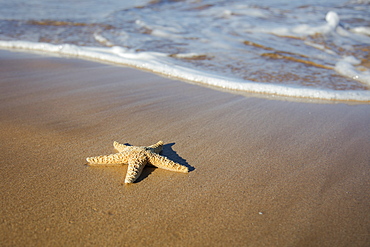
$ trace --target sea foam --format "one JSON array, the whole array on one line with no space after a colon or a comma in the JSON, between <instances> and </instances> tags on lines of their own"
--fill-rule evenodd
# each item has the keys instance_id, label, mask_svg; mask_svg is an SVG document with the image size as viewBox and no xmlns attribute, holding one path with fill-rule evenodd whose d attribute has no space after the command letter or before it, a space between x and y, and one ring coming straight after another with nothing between
<instances>
[{"instance_id":1,"label":"sea foam","mask_svg":"<svg viewBox=\"0 0 370 247\"><path fill-rule=\"evenodd\" d=\"M289 86L270 83L261 83L236 79L232 79L212 73L200 71L164 62L167 55L162 53L150 52L134 52L121 47L102 48L98 47L81 47L69 44L57 45L47 43L20 41L0 41L0 48L7 49L17 49L41 52L74 57L91 60L108 62L137 68L150 71L167 76L184 80L232 90L283 96L298 97L329 100L370 102L370 91L352 90L339 91L308 88L296 86ZM347 76L357 77L361 77L364 81L368 82L370 74L356 72L352 65L356 63L355 59L347 58L337 63L336 68L338 72Z\"/></svg>"}]
</instances>

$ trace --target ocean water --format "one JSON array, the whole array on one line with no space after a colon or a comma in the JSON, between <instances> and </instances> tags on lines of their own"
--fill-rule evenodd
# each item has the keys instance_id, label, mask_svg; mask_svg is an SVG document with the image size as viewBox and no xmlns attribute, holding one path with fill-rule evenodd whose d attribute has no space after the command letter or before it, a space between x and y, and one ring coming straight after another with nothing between
<instances>
[{"instance_id":1,"label":"ocean water","mask_svg":"<svg viewBox=\"0 0 370 247\"><path fill-rule=\"evenodd\" d=\"M370 0L317 0L305 1L271 0L260 1L224 0L142 0L138 1L102 0L61 1L53 0L16 0L8 1L0 0L0 48L33 50L115 63L147 70L157 73L202 84L206 84L233 90L275 95L333 100L365 101L370 103Z\"/></svg>"}]
</instances>

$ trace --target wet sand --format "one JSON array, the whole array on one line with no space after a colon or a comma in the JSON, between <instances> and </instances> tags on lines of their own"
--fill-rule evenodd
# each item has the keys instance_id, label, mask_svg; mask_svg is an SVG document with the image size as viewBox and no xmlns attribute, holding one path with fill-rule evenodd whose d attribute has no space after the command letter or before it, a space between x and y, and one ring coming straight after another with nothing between
<instances>
[{"instance_id":1,"label":"wet sand","mask_svg":"<svg viewBox=\"0 0 370 247\"><path fill-rule=\"evenodd\" d=\"M370 105L322 104L273 100L243 96L177 81L133 69L79 60L5 51L0 51L0 144L1 148L0 183L1 202L0 241L2 246L368 246L370 242L370 127ZM147 167L137 182L130 185L123 184L127 166L98 168L86 166L86 157L112 153L114 140L135 145L149 145L161 140L166 144L162 154L192 169L188 175Z\"/></svg>"}]
</instances>

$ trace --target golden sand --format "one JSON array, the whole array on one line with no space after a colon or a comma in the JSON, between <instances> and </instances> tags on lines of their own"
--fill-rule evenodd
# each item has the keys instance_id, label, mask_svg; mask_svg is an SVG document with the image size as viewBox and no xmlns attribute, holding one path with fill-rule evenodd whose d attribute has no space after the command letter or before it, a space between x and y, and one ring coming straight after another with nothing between
<instances>
[{"instance_id":1,"label":"golden sand","mask_svg":"<svg viewBox=\"0 0 370 247\"><path fill-rule=\"evenodd\" d=\"M2 51L0 58L0 131L1 149L0 184L1 202L0 241L2 246L365 246L369 245L370 200L369 195L370 105L320 104L269 100L236 95L165 78L131 69L71 59L44 57L30 54ZM121 186L122 176L127 172L126 167L99 168L86 166L85 158L94 154L112 152L111 144L114 139L132 143L153 143L162 138L164 142L163 155L174 161L195 168L185 175L146 166L136 185Z\"/></svg>"}]
</instances>

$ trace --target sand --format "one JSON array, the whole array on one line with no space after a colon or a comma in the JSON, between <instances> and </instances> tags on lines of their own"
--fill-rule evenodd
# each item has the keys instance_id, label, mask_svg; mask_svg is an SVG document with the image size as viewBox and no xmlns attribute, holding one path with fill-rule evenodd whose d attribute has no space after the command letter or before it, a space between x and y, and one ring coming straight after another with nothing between
<instances>
[{"instance_id":1,"label":"sand","mask_svg":"<svg viewBox=\"0 0 370 247\"><path fill-rule=\"evenodd\" d=\"M5 51L0 51L0 142L1 150L0 181L1 205L0 238L1 246L368 246L370 242L370 152L370 105L353 105L344 103L324 104L265 99L234 94L170 79L133 69L81 60ZM114 140L135 145L150 145L162 139L165 143L163 155L192 168L188 175L148 167L136 183L129 185L122 184L128 166L99 168L86 166L86 157L112 153Z\"/></svg>"}]
</instances>

